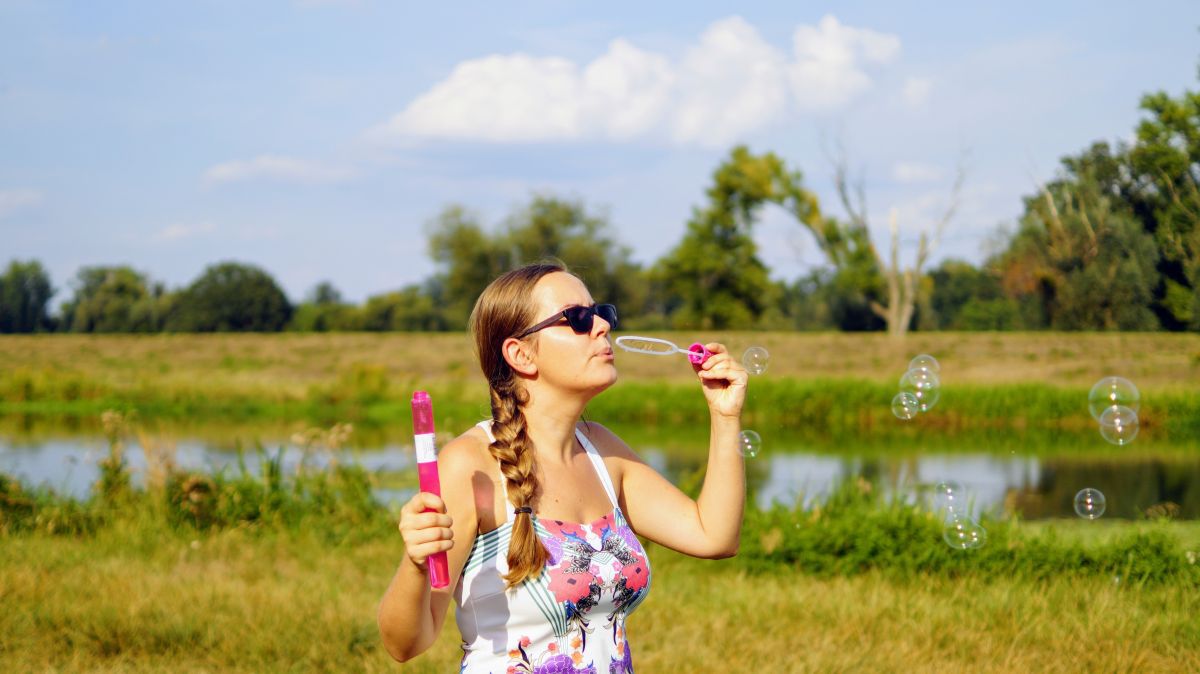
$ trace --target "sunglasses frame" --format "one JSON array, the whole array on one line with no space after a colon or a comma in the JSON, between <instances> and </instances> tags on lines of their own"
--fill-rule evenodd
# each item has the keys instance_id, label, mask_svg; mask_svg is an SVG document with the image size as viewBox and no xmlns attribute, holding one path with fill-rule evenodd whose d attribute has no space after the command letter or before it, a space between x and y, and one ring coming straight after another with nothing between
<instances>
[{"instance_id":1,"label":"sunglasses frame","mask_svg":"<svg viewBox=\"0 0 1200 674\"><path fill-rule=\"evenodd\" d=\"M561 320L566 319L569 325L576 334L584 334L590 332L594 326L595 318L599 316L610 324L610 329L615 329L617 324L617 311L614 304L594 304L589 306L577 305L567 308L557 314L538 323L517 335L518 340L533 333L558 324ZM583 316L577 321L587 321L587 327L581 330L576 327L576 320L572 320L570 314L574 312L582 312ZM600 312L606 308L612 319L605 316Z\"/></svg>"}]
</instances>

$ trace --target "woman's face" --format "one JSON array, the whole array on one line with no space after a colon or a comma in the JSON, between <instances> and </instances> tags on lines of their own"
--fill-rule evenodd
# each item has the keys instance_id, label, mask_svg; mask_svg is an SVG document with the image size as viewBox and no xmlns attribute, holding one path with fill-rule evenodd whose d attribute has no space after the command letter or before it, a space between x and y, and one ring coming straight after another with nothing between
<instances>
[{"instance_id":1,"label":"woman's face","mask_svg":"<svg viewBox=\"0 0 1200 674\"><path fill-rule=\"evenodd\" d=\"M600 392L616 381L617 374L609 336L612 326L597 314L588 333L578 334L564 320L537 332L537 345L533 360L538 365L539 378L558 388ZM573 306L592 306L594 301L584 284L575 276L562 272L554 272L541 278L534 287L532 297L535 307L533 322L537 323Z\"/></svg>"}]
</instances>

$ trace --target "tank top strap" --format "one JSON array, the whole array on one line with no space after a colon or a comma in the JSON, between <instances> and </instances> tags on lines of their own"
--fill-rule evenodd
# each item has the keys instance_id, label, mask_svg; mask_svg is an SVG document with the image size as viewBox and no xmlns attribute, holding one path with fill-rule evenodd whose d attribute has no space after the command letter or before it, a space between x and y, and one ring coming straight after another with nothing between
<instances>
[{"instance_id":1,"label":"tank top strap","mask_svg":"<svg viewBox=\"0 0 1200 674\"><path fill-rule=\"evenodd\" d=\"M501 476L500 482L505 504L505 513L506 517L505 522L511 521L514 516L512 509L506 506L511 505L508 499L507 486L507 481L504 477L499 461L496 462ZM492 419L487 419L475 424L484 431L488 438L490 444L496 441L492 431Z\"/></svg>"},{"instance_id":2,"label":"tank top strap","mask_svg":"<svg viewBox=\"0 0 1200 674\"><path fill-rule=\"evenodd\" d=\"M576 427L576 436L586 451L613 506L614 510L619 508L618 502L612 482L602 457L587 437Z\"/></svg>"}]
</instances>

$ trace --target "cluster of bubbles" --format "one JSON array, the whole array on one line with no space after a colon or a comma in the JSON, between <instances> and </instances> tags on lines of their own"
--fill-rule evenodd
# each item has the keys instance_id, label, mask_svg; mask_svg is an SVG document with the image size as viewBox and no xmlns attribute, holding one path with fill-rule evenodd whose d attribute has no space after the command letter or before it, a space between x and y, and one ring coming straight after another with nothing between
<instances>
[{"instance_id":1,"label":"cluster of bubbles","mask_svg":"<svg viewBox=\"0 0 1200 674\"><path fill-rule=\"evenodd\" d=\"M1078 516L1086 519L1093 520L1102 516L1106 508L1106 499L1103 493L1096 489L1088 487L1081 490L1076 494L1074 502L1074 509Z\"/></svg>"},{"instance_id":2,"label":"cluster of bubbles","mask_svg":"<svg viewBox=\"0 0 1200 674\"><path fill-rule=\"evenodd\" d=\"M768 350L760 346L752 346L745 351L742 358L742 362L748 373L752 375L760 375L766 372L769 362L769 355ZM745 458L753 458L757 456L761 448L762 442L761 436L753 430L744 430L740 433L738 449Z\"/></svg>"},{"instance_id":3,"label":"cluster of bubbles","mask_svg":"<svg viewBox=\"0 0 1200 674\"><path fill-rule=\"evenodd\" d=\"M953 549L962 550L976 549L983 546L987 540L987 531L970 515L967 494L960 484L952 481L943 481L934 486L934 509L944 515L942 534L944 542Z\"/></svg>"},{"instance_id":4,"label":"cluster of bubbles","mask_svg":"<svg viewBox=\"0 0 1200 674\"><path fill-rule=\"evenodd\" d=\"M1130 444L1136 438L1139 428L1138 412L1140 408L1140 394L1136 386L1127 379L1115 376L1108 376L1100 380L1091 388L1088 398L1089 410L1092 416L1099 424L1100 435L1107 441L1118 446Z\"/></svg>"},{"instance_id":5,"label":"cluster of bubbles","mask_svg":"<svg viewBox=\"0 0 1200 674\"><path fill-rule=\"evenodd\" d=\"M940 366L935 357L922 353L911 360L907 371L899 380L899 391L892 400L892 412L898 418L906 421L915 418L917 414L929 411L940 399Z\"/></svg>"}]
</instances>

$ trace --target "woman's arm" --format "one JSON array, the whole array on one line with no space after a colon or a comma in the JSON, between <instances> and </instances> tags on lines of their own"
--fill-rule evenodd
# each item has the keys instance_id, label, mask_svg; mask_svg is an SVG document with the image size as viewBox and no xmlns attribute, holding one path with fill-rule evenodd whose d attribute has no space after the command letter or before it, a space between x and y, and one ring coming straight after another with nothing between
<instances>
[{"instance_id":1,"label":"woman's arm","mask_svg":"<svg viewBox=\"0 0 1200 674\"><path fill-rule=\"evenodd\" d=\"M744 400L747 374L744 368L731 357L723 345L712 343L705 346L714 354L701 366L694 366L702 385L710 413L710 446L705 479L698 498L694 501L663 477L613 434L605 431L615 455L622 457L621 490L622 509L636 532L659 544L692 556L707 558L731 557L738 551L745 500L745 480L743 456L739 450L740 416Z\"/></svg>"},{"instance_id":2,"label":"woman's arm","mask_svg":"<svg viewBox=\"0 0 1200 674\"><path fill-rule=\"evenodd\" d=\"M394 659L404 662L424 652L436 641L447 613L450 601L477 532L478 518L473 486L478 472L479 440L468 433L447 444L439 454L438 465L442 488L442 498L428 493L418 493L401 510L399 527L405 544L405 553L379 605L377 619L385 648ZM444 588L430 588L426 559L436 551L447 551L450 583ZM422 512L427 506L437 512Z\"/></svg>"}]
</instances>

